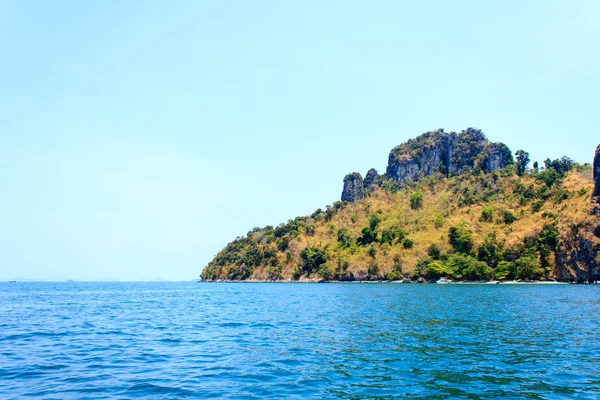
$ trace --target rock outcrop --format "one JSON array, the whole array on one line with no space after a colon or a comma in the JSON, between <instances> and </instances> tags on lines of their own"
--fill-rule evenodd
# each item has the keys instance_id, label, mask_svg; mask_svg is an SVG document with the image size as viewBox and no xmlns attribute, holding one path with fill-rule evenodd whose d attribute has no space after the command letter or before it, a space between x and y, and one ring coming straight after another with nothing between
<instances>
[{"instance_id":1,"label":"rock outcrop","mask_svg":"<svg viewBox=\"0 0 600 400\"><path fill-rule=\"evenodd\" d=\"M484 172L489 173L503 169L514 162L510 149L504 143L489 143L484 149L482 155L481 164L476 166L481 168Z\"/></svg>"},{"instance_id":2,"label":"rock outcrop","mask_svg":"<svg viewBox=\"0 0 600 400\"><path fill-rule=\"evenodd\" d=\"M386 174L390 178L399 183L410 181L416 181L423 177L439 172L446 175L452 175L459 174L470 168L477 168L489 173L499 170L514 162L511 151L503 143L491 143L479 129L469 128L457 134L453 132L447 133L442 129L425 133L416 138L396 147L390 152Z\"/></svg>"},{"instance_id":3,"label":"rock outcrop","mask_svg":"<svg viewBox=\"0 0 600 400\"><path fill-rule=\"evenodd\" d=\"M595 187L594 185L594 190L593 195L595 200L600 203L600 146L599 144L596 150L594 159L593 164L593 176Z\"/></svg>"},{"instance_id":4,"label":"rock outcrop","mask_svg":"<svg viewBox=\"0 0 600 400\"><path fill-rule=\"evenodd\" d=\"M347 202L354 202L360 200L364 198L363 179L360 173L355 172L350 174L349 174L344 177L344 185L341 200Z\"/></svg>"},{"instance_id":5,"label":"rock outcrop","mask_svg":"<svg viewBox=\"0 0 600 400\"><path fill-rule=\"evenodd\" d=\"M576 237L568 238L562 242L561 248L557 253L557 279L564 281L590 282L600 280L600 245L595 244L590 240L578 234Z\"/></svg>"},{"instance_id":6,"label":"rock outcrop","mask_svg":"<svg viewBox=\"0 0 600 400\"><path fill-rule=\"evenodd\" d=\"M369 189L372 185L376 185L378 180L379 176L378 172L373 168L371 168L367 173L364 179L363 183L363 187L365 190Z\"/></svg>"}]
</instances>

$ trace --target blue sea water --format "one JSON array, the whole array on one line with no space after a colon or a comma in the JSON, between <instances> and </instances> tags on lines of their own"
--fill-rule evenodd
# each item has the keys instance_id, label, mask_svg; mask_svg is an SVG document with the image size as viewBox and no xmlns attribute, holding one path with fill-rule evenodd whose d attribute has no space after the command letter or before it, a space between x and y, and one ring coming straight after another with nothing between
<instances>
[{"instance_id":1,"label":"blue sea water","mask_svg":"<svg viewBox=\"0 0 600 400\"><path fill-rule=\"evenodd\" d=\"M600 398L600 286L499 285L294 284L153 283L0 283L0 398L147 398L168 399L199 398L352 398L434 397L441 398Z\"/></svg>"}]
</instances>

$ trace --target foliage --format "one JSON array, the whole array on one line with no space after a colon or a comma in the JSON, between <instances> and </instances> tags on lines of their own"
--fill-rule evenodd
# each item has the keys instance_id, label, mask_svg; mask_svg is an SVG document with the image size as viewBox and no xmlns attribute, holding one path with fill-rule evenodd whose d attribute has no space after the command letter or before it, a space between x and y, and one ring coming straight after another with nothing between
<instances>
[{"instance_id":1,"label":"foliage","mask_svg":"<svg viewBox=\"0 0 600 400\"><path fill-rule=\"evenodd\" d=\"M529 153L522 150L517 150L515 154L517 169L517 173L519 176L523 176L525 172L530 161L529 154Z\"/></svg>"},{"instance_id":2,"label":"foliage","mask_svg":"<svg viewBox=\"0 0 600 400\"><path fill-rule=\"evenodd\" d=\"M318 275L325 280L329 280L332 276L333 273L331 269L328 264L323 264L319 267L318 271Z\"/></svg>"},{"instance_id":3,"label":"foliage","mask_svg":"<svg viewBox=\"0 0 600 400\"><path fill-rule=\"evenodd\" d=\"M423 194L421 191L420 191L413 193L410 197L410 205L413 210L419 209L423 207L423 203L424 199Z\"/></svg>"},{"instance_id":4,"label":"foliage","mask_svg":"<svg viewBox=\"0 0 600 400\"><path fill-rule=\"evenodd\" d=\"M362 230L362 234L360 238L359 237L358 242L364 246L366 246L378 240L378 234L377 230L373 230L369 227L364 227Z\"/></svg>"},{"instance_id":5,"label":"foliage","mask_svg":"<svg viewBox=\"0 0 600 400\"><path fill-rule=\"evenodd\" d=\"M485 222L493 222L494 214L494 209L492 205L485 207L482 211L480 221Z\"/></svg>"},{"instance_id":6,"label":"foliage","mask_svg":"<svg viewBox=\"0 0 600 400\"><path fill-rule=\"evenodd\" d=\"M460 173L453 165L448 178L437 173L417 183L407 182L395 192L382 188L385 182L397 184L386 176L380 176L370 188L369 197L354 203L335 202L306 216L296 218L274 227L254 228L245 235L232 241L211 260L201 274L205 280L298 279L305 275L315 279L399 279L405 276L421 276L432 279L443 275L453 279L539 279L556 277L558 263L575 252L585 251L580 240L600 243L594 233L597 223L589 212L589 194L593 188L591 169L572 164L572 159L561 158L557 160L546 160L546 167L525 171L522 177L517 176L517 163L494 173L482 173L475 170L487 160L477 159L473 168ZM424 193L426 187L428 200L427 208L415 195ZM471 156L466 151L464 160Z\"/></svg>"},{"instance_id":7,"label":"foliage","mask_svg":"<svg viewBox=\"0 0 600 400\"><path fill-rule=\"evenodd\" d=\"M546 169L553 169L559 174L563 176L574 168L576 164L573 160L568 157L564 156L562 158L553 160L547 159L544 162Z\"/></svg>"},{"instance_id":8,"label":"foliage","mask_svg":"<svg viewBox=\"0 0 600 400\"><path fill-rule=\"evenodd\" d=\"M339 242L340 247L345 248L352 246L353 242L353 240L350 233L347 229L343 228L342 228L338 230L337 238L338 244Z\"/></svg>"},{"instance_id":9,"label":"foliage","mask_svg":"<svg viewBox=\"0 0 600 400\"><path fill-rule=\"evenodd\" d=\"M435 260L439 260L441 258L442 254L442 252L440 248L435 244L431 244L428 249L428 254L431 258Z\"/></svg>"},{"instance_id":10,"label":"foliage","mask_svg":"<svg viewBox=\"0 0 600 400\"><path fill-rule=\"evenodd\" d=\"M323 264L327 262L326 255L324 250L319 248L313 247L308 247L301 252L301 258L303 263L302 268L303 272L310 274L315 271Z\"/></svg>"},{"instance_id":11,"label":"foliage","mask_svg":"<svg viewBox=\"0 0 600 400\"><path fill-rule=\"evenodd\" d=\"M375 213L371 215L369 221L369 228L373 231L375 231L382 220L381 216L377 213Z\"/></svg>"},{"instance_id":12,"label":"foliage","mask_svg":"<svg viewBox=\"0 0 600 400\"><path fill-rule=\"evenodd\" d=\"M449 242L456 252L467 254L471 252L473 248L474 244L473 242L472 231L456 226L450 228L449 233Z\"/></svg>"},{"instance_id":13,"label":"foliage","mask_svg":"<svg viewBox=\"0 0 600 400\"><path fill-rule=\"evenodd\" d=\"M514 223L517 219L515 215L510 211L507 210L503 210L502 213L503 220L505 224L510 224Z\"/></svg>"}]
</instances>

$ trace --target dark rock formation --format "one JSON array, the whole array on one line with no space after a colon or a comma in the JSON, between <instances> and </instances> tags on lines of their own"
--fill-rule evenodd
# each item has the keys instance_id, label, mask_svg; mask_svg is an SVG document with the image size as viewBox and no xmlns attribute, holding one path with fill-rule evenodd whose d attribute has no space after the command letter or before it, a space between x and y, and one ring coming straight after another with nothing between
<instances>
[{"instance_id":1,"label":"dark rock formation","mask_svg":"<svg viewBox=\"0 0 600 400\"><path fill-rule=\"evenodd\" d=\"M363 179L360 173L355 172L350 174L349 174L344 177L344 185L341 200L348 202L354 202L360 200L364 198Z\"/></svg>"},{"instance_id":2,"label":"dark rock formation","mask_svg":"<svg viewBox=\"0 0 600 400\"><path fill-rule=\"evenodd\" d=\"M489 143L484 149L481 155L481 163L477 166L485 172L489 173L503 169L514 162L510 149L504 143Z\"/></svg>"},{"instance_id":3,"label":"dark rock formation","mask_svg":"<svg viewBox=\"0 0 600 400\"><path fill-rule=\"evenodd\" d=\"M599 144L596 150L594 159L593 164L593 173L595 186L594 190L593 195L596 201L600 203L600 146Z\"/></svg>"},{"instance_id":4,"label":"dark rock formation","mask_svg":"<svg viewBox=\"0 0 600 400\"><path fill-rule=\"evenodd\" d=\"M469 128L457 134L453 132L445 133L442 129L432 132L425 133L416 138L396 147L390 152L386 174L390 178L399 183L407 181L416 181L423 177L439 172L448 175L459 174L470 168L477 168L489 173L499 170L514 162L511 151L503 143L491 143L480 130Z\"/></svg>"},{"instance_id":5,"label":"dark rock formation","mask_svg":"<svg viewBox=\"0 0 600 400\"><path fill-rule=\"evenodd\" d=\"M373 168L371 168L367 173L364 179L363 183L363 187L365 190L370 188L372 185L376 185L378 180L379 176L378 172Z\"/></svg>"},{"instance_id":6,"label":"dark rock formation","mask_svg":"<svg viewBox=\"0 0 600 400\"><path fill-rule=\"evenodd\" d=\"M576 235L575 237L569 238L563 242L560 251L557 252L557 265L558 279L564 281L577 281L579 282L600 280L600 246L580 235Z\"/></svg>"}]
</instances>

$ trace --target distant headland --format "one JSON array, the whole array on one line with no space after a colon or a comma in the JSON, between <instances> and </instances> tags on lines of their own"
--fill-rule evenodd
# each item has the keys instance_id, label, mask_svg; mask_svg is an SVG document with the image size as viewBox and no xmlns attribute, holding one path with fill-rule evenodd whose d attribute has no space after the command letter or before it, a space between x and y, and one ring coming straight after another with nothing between
<instances>
[{"instance_id":1,"label":"distant headland","mask_svg":"<svg viewBox=\"0 0 600 400\"><path fill-rule=\"evenodd\" d=\"M298 217L276 227L253 228L246 236L237 238L226 246L201 272L202 281L432 281L445 276L457 282L486 281L535 281L592 282L600 280L600 144L594 153L592 164L580 164L567 157L532 162L524 149L512 152L505 144L490 142L480 129L469 128L458 133L439 130L425 133L391 150L385 174L370 169L364 177L356 171L344 177L341 200L308 216Z\"/></svg>"}]
</instances>

